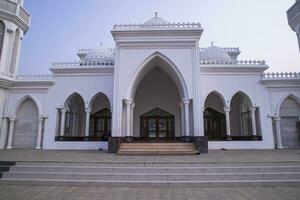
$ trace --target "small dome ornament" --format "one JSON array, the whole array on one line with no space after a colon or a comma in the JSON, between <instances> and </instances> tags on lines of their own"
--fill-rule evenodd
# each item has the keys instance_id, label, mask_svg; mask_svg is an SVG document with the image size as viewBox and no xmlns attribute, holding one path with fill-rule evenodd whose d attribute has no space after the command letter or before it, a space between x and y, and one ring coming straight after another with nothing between
<instances>
[{"instance_id":1,"label":"small dome ornament","mask_svg":"<svg viewBox=\"0 0 300 200\"><path fill-rule=\"evenodd\" d=\"M155 16L145 22L143 25L152 26L150 25L154 26L152 25L159 25L167 24L171 23L166 20L160 17L158 17L158 12L155 12Z\"/></svg>"},{"instance_id":2,"label":"small dome ornament","mask_svg":"<svg viewBox=\"0 0 300 200\"><path fill-rule=\"evenodd\" d=\"M213 42L211 42L211 46L203 50L200 54L200 58L201 60L214 61L228 62L232 61L232 60L227 52L223 49L216 46L215 46Z\"/></svg>"},{"instance_id":3,"label":"small dome ornament","mask_svg":"<svg viewBox=\"0 0 300 200\"><path fill-rule=\"evenodd\" d=\"M114 53L112 49L110 49L104 48L102 43L101 42L99 47L94 49L90 49L86 56L85 56L84 60L87 61L95 61L106 62L110 62L114 60Z\"/></svg>"}]
</instances>

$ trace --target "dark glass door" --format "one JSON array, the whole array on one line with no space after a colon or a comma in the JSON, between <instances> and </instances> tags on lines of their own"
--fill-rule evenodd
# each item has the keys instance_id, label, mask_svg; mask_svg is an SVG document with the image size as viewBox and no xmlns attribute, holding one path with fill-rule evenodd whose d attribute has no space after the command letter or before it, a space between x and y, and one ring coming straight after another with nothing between
<instances>
[{"instance_id":1,"label":"dark glass door","mask_svg":"<svg viewBox=\"0 0 300 200\"><path fill-rule=\"evenodd\" d=\"M168 113L157 108L158 109L156 109L145 114L141 116L141 137L145 139L156 140L165 140L169 139L174 138L174 127L175 123L174 122L175 120L174 116Z\"/></svg>"}]
</instances>

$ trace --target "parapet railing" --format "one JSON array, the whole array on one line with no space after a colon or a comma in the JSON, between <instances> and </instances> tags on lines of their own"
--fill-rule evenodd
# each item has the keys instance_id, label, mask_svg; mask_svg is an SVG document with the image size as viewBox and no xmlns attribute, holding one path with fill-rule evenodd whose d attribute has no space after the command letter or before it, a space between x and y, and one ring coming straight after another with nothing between
<instances>
[{"instance_id":1,"label":"parapet railing","mask_svg":"<svg viewBox=\"0 0 300 200\"><path fill-rule=\"evenodd\" d=\"M201 24L199 23L176 23L158 24L144 24L138 23L140 24L118 24L113 26L113 29L116 30L120 30L127 29L125 30L138 29L155 28L160 28L177 29L196 29L194 28L200 29L198 28L202 29Z\"/></svg>"},{"instance_id":2,"label":"parapet railing","mask_svg":"<svg viewBox=\"0 0 300 200\"><path fill-rule=\"evenodd\" d=\"M221 47L221 49L225 50L227 52L240 52L239 47ZM205 48L200 48L200 51L203 51L207 49L207 47Z\"/></svg>"},{"instance_id":3,"label":"parapet railing","mask_svg":"<svg viewBox=\"0 0 300 200\"><path fill-rule=\"evenodd\" d=\"M89 52L96 50L94 49L82 48L84 49L78 49L78 52L76 53L82 54L91 53ZM106 50L109 50L113 52L116 50L114 49L109 48Z\"/></svg>"},{"instance_id":4,"label":"parapet railing","mask_svg":"<svg viewBox=\"0 0 300 200\"><path fill-rule=\"evenodd\" d=\"M51 74L31 74L27 75L18 75L16 76L16 80L49 80L53 79L53 75Z\"/></svg>"},{"instance_id":5,"label":"parapet railing","mask_svg":"<svg viewBox=\"0 0 300 200\"><path fill-rule=\"evenodd\" d=\"M234 60L230 61L222 60L200 60L200 64L205 65L237 65L258 66L262 66L266 65L266 62L263 60Z\"/></svg>"},{"instance_id":6,"label":"parapet railing","mask_svg":"<svg viewBox=\"0 0 300 200\"><path fill-rule=\"evenodd\" d=\"M63 68L66 67L76 67L93 66L101 66L103 67L114 66L114 63L112 62L106 61L108 62L92 61L89 61L85 62L58 62L52 63L52 66L56 68L63 67Z\"/></svg>"},{"instance_id":7,"label":"parapet railing","mask_svg":"<svg viewBox=\"0 0 300 200\"><path fill-rule=\"evenodd\" d=\"M277 72L267 72L269 73L265 73L263 74L263 78L272 79L281 79L294 78L298 78L296 79L300 78L300 72L279 72L281 73Z\"/></svg>"}]
</instances>

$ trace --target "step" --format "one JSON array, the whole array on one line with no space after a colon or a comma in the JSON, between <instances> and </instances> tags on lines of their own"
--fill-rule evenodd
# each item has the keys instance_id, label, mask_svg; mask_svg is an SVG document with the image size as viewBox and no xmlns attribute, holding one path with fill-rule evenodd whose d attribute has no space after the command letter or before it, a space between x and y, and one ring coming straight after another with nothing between
<instances>
[{"instance_id":1,"label":"step","mask_svg":"<svg viewBox=\"0 0 300 200\"><path fill-rule=\"evenodd\" d=\"M195 173L232 173L253 172L251 173L258 172L300 172L300 166L297 167L293 166L259 166L237 167L177 167L158 167L154 166L148 167L147 166L143 167L125 167L119 166L121 167L111 166L106 167L100 166L46 166L40 165L42 166L36 165L18 165L10 168L10 172L63 172L86 173L110 173L114 172L125 173L146 173L144 172L151 173L182 173L186 172Z\"/></svg>"},{"instance_id":2,"label":"step","mask_svg":"<svg viewBox=\"0 0 300 200\"><path fill-rule=\"evenodd\" d=\"M242 180L206 181L171 181L147 181L113 180L109 181L87 180L72 180L50 179L20 179L6 178L4 179L0 179L0 185L19 185L42 186L72 186L101 187L161 187L165 186L172 187L182 187L183 183L187 187L223 187L221 188L230 187L262 187L267 186L267 187L290 186L300 186L300 179L287 180L281 179L275 180Z\"/></svg>"},{"instance_id":3,"label":"step","mask_svg":"<svg viewBox=\"0 0 300 200\"><path fill-rule=\"evenodd\" d=\"M48 172L3 172L3 178L8 178L31 179L51 179L74 180L101 180L105 181L110 180L121 180L144 181L190 181L229 180L272 180L283 179L287 180L292 179L300 179L300 173L281 172L271 173L77 173L55 172L50 173Z\"/></svg>"},{"instance_id":4,"label":"step","mask_svg":"<svg viewBox=\"0 0 300 200\"><path fill-rule=\"evenodd\" d=\"M117 154L122 155L190 155L197 154L198 152L195 147L194 143L122 143Z\"/></svg>"},{"instance_id":5,"label":"step","mask_svg":"<svg viewBox=\"0 0 300 200\"><path fill-rule=\"evenodd\" d=\"M16 163L16 166L60 166L65 167L63 166L76 167L130 167L134 168L139 167L254 167L252 166L259 167L275 166L288 167L292 167L290 166L298 167L300 166L300 162L296 161L292 162L293 161L287 162L196 162L192 160L195 155L191 155L193 156L187 157L190 161L174 161L164 160L164 158L169 158L164 156L156 156L160 160L152 161L115 161L81 162L77 162L55 161L30 161L28 162L24 161ZM140 158L140 156L135 157L136 159Z\"/></svg>"}]
</instances>

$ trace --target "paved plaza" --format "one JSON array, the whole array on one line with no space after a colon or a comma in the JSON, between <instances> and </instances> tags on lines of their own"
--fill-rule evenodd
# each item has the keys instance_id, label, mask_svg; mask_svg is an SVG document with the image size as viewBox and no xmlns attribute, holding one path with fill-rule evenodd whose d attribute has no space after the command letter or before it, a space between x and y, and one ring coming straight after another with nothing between
<instances>
[{"instance_id":1,"label":"paved plaza","mask_svg":"<svg viewBox=\"0 0 300 200\"><path fill-rule=\"evenodd\" d=\"M233 188L224 186L225 187L202 188L181 186L183 187L88 187L52 186L35 186L13 185L0 185L0 200L41 200L45 199L62 200L81 200L102 199L127 199L131 200L150 199L154 200L159 199L167 199L174 200L178 199L193 200L219 199L226 200L260 199L269 200L296 200L300 199L300 186L274 187L237 187ZM192 156L120 156L99 151L71 151L49 150L45 151L25 150L0 150L0 161L39 161L72 162L167 162L187 162L196 163L200 162L207 163L232 162L300 162L300 149L290 149L288 150L229 150L225 151L217 150L211 151L207 154L196 155Z\"/></svg>"},{"instance_id":2,"label":"paved plaza","mask_svg":"<svg viewBox=\"0 0 300 200\"><path fill-rule=\"evenodd\" d=\"M21 186L0 186L0 199L3 200L92 200L96 199L103 200L158 200L162 199L173 200L299 200L300 194L300 187L276 187L274 188L268 187L261 188L257 187L225 188L188 188L184 187L176 188L172 187L168 188L157 188L153 187L149 188L116 188L94 187L61 187Z\"/></svg>"}]
</instances>

